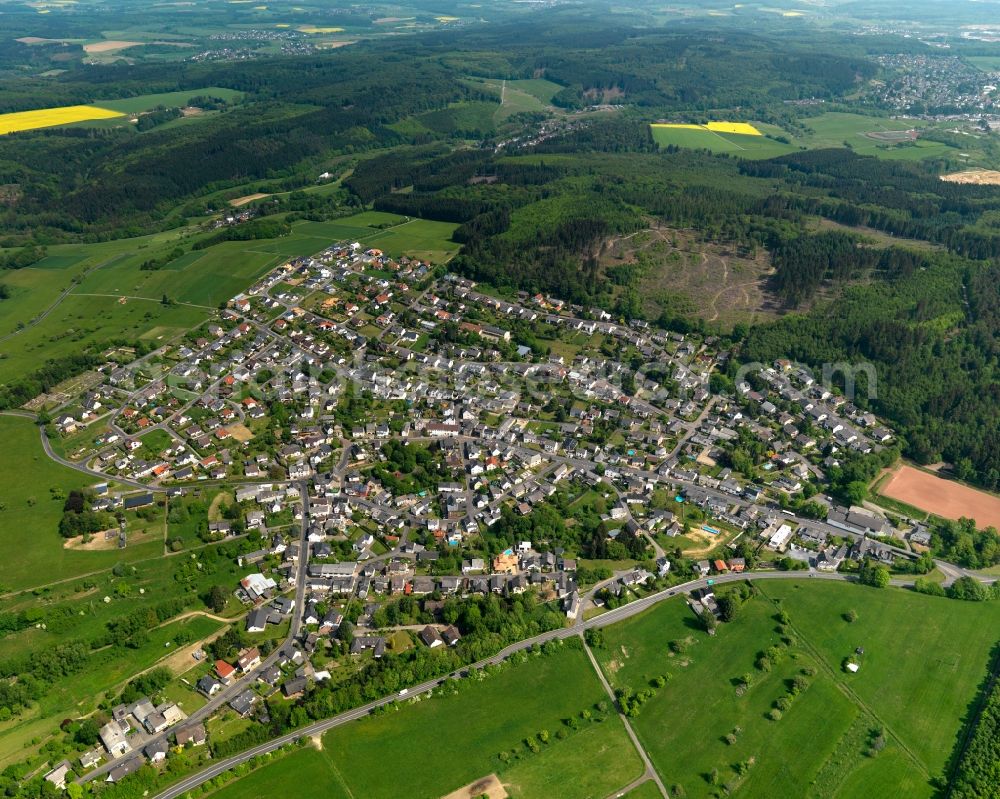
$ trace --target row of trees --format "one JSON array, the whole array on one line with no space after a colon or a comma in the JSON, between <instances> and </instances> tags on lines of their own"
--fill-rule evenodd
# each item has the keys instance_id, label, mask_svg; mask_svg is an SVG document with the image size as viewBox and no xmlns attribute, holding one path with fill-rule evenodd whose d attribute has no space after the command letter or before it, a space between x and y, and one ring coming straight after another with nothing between
<instances>
[{"instance_id":1,"label":"row of trees","mask_svg":"<svg viewBox=\"0 0 1000 799\"><path fill-rule=\"evenodd\" d=\"M995 681L988 695L975 727L973 735L959 761L957 770L951 782L948 795L954 799L1000 799L1000 681ZM1000 656L995 646L993 654L994 669Z\"/></svg>"}]
</instances>

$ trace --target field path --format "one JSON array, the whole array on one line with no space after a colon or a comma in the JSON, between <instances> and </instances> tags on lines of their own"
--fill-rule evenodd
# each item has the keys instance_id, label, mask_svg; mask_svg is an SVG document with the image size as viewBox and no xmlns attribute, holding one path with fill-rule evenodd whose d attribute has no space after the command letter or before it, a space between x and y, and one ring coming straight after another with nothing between
<instances>
[{"instance_id":1,"label":"field path","mask_svg":"<svg viewBox=\"0 0 1000 799\"><path fill-rule=\"evenodd\" d=\"M723 288L718 291L713 297L711 301L710 306L713 312L712 316L705 321L711 322L716 321L720 315L716 304L719 299L729 288L727 284L729 275L728 262L725 258L722 258L723 270L722 284ZM703 268L708 263L708 254L702 250L701 255Z\"/></svg>"},{"instance_id":2,"label":"field path","mask_svg":"<svg viewBox=\"0 0 1000 799\"><path fill-rule=\"evenodd\" d=\"M741 151L745 151L747 149L733 141L723 136L718 133L707 128L703 128L708 132L717 137Z\"/></svg>"},{"instance_id":3,"label":"field path","mask_svg":"<svg viewBox=\"0 0 1000 799\"><path fill-rule=\"evenodd\" d=\"M882 726L885 731L895 742L917 770L929 781L932 777L925 764L875 710L870 706L848 685L839 679L839 674L823 655L791 620L788 626L792 629L803 646L816 661L838 689L844 693L848 698ZM779 612L781 608L777 602L767 595L766 591L761 588L760 592Z\"/></svg>"},{"instance_id":4,"label":"field path","mask_svg":"<svg viewBox=\"0 0 1000 799\"><path fill-rule=\"evenodd\" d=\"M77 292L74 296L84 296L143 301L161 303L161 299L131 295L124 295L101 293L93 293ZM216 311L218 306L209 306L175 300L171 300L172 304Z\"/></svg>"},{"instance_id":5,"label":"field path","mask_svg":"<svg viewBox=\"0 0 1000 799\"><path fill-rule=\"evenodd\" d=\"M78 284L75 279L56 299L53 303L40 314L19 329L0 337L0 344L16 335L37 325L50 315L73 290ZM80 282L91 273L114 263L128 255L128 253L122 253L84 270L79 276Z\"/></svg>"},{"instance_id":6,"label":"field path","mask_svg":"<svg viewBox=\"0 0 1000 799\"><path fill-rule=\"evenodd\" d=\"M669 794L659 774L656 770L625 715L621 712L616 696L594 656L584 637L581 634L581 640L589 660L613 706L618 709L619 716L633 745L645 766L645 772L638 782L643 782L649 779L653 780L659 789L664 799L670 799Z\"/></svg>"},{"instance_id":7,"label":"field path","mask_svg":"<svg viewBox=\"0 0 1000 799\"><path fill-rule=\"evenodd\" d=\"M167 620L157 625L156 629L183 620L194 617L204 617L225 624L231 624L241 618L241 615L229 618L206 611L194 610L182 613Z\"/></svg>"}]
</instances>

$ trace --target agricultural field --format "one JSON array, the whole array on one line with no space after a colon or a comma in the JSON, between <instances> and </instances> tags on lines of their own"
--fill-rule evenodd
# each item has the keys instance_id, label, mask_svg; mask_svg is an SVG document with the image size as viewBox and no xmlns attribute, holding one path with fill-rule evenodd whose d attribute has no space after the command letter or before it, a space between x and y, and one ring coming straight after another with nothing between
<instances>
[{"instance_id":1,"label":"agricultural field","mask_svg":"<svg viewBox=\"0 0 1000 799\"><path fill-rule=\"evenodd\" d=\"M75 105L28 111L0 114L0 134L24 131L70 124L83 121L123 117L123 112L90 105Z\"/></svg>"},{"instance_id":2,"label":"agricultural field","mask_svg":"<svg viewBox=\"0 0 1000 799\"><path fill-rule=\"evenodd\" d=\"M994 72L1000 70L1000 56L967 56L963 59L984 72Z\"/></svg>"},{"instance_id":3,"label":"agricultural field","mask_svg":"<svg viewBox=\"0 0 1000 799\"><path fill-rule=\"evenodd\" d=\"M43 360L79 353L82 348L92 344L102 345L114 338L138 339L155 330L157 340L170 338L170 333L178 334L192 327L205 318L205 310L183 305L163 305L158 299L146 298L119 299L112 296L82 293L70 295L42 322L25 330L0 344L0 351L5 356L0 363L0 380L6 380L31 371Z\"/></svg>"},{"instance_id":4,"label":"agricultural field","mask_svg":"<svg viewBox=\"0 0 1000 799\"><path fill-rule=\"evenodd\" d=\"M153 110L159 106L172 107L186 106L191 98L198 96L216 97L231 103L237 102L243 97L243 93L232 89L212 86L204 88L144 95L118 100L101 101L99 105L103 108L127 114Z\"/></svg>"},{"instance_id":5,"label":"agricultural field","mask_svg":"<svg viewBox=\"0 0 1000 799\"><path fill-rule=\"evenodd\" d=\"M446 262L458 251L459 245L451 241L451 236L457 225L450 223L408 218L392 214L377 212L366 212L328 222L305 222L294 227L295 235L309 237L325 242L324 246L334 241L345 239L359 242L368 247L377 247L395 258L404 254L426 259L436 264ZM392 227L377 227L388 224Z\"/></svg>"},{"instance_id":6,"label":"agricultural field","mask_svg":"<svg viewBox=\"0 0 1000 799\"><path fill-rule=\"evenodd\" d=\"M705 125L685 124L655 124L651 126L653 138L661 147L672 146L707 149L717 153L727 153L749 159L772 158L802 149L841 148L848 144L857 154L915 160L957 154L955 148L947 144L909 136L907 131L924 127L927 123L916 120L902 120L838 112L830 112L801 120L806 132L794 134L776 126L760 123L709 123Z\"/></svg>"},{"instance_id":7,"label":"agricultural field","mask_svg":"<svg viewBox=\"0 0 1000 799\"><path fill-rule=\"evenodd\" d=\"M287 759L271 764L219 792L219 797L261 797L286 774L297 773L299 781L324 787L323 796L363 796L367 799L393 799L403 794L415 797L438 797L495 772L511 797L574 799L606 796L642 775L642 764L616 714L594 711L594 704L608 700L582 649L569 643L553 653L527 659L481 681L463 683L457 693L400 705L396 711L364 719L324 734L321 749L293 754L295 772ZM529 752L523 741L545 729L550 733L549 742L540 744L538 753ZM576 717L587 708L604 720L580 720L575 731L562 720ZM430 745L436 751L458 753L462 756L433 758L428 755ZM507 765L499 758L499 752L516 752ZM384 769L386 753L391 751L394 768Z\"/></svg>"},{"instance_id":8,"label":"agricultural field","mask_svg":"<svg viewBox=\"0 0 1000 799\"><path fill-rule=\"evenodd\" d=\"M0 135L15 132L65 125L94 125L105 127L109 124L121 124L129 114L136 114L153 110L160 106L175 107L187 105L190 98L197 96L209 96L221 98L231 103L236 102L243 96L242 92L220 87L206 88L144 95L118 100L103 100L87 105L64 106L4 114L0 114Z\"/></svg>"},{"instance_id":9,"label":"agricultural field","mask_svg":"<svg viewBox=\"0 0 1000 799\"><path fill-rule=\"evenodd\" d=\"M795 151L797 147L775 140L767 135L787 135L777 127L756 123L711 123L707 126L679 124L655 124L651 126L653 138L662 147L671 146L706 149L718 153L730 153L743 158L759 159L776 157Z\"/></svg>"},{"instance_id":10,"label":"agricultural field","mask_svg":"<svg viewBox=\"0 0 1000 799\"><path fill-rule=\"evenodd\" d=\"M735 622L721 625L715 637L705 635L684 603L674 599L623 623L604 629L604 645L595 651L611 684L638 692L658 675L668 675L668 683L643 705L633 724L668 787L680 784L688 797L715 796L714 779L745 796L803 795L802 786L811 785L810 797L859 797L875 795L932 796L931 779L943 772L968 706L985 674L1000 612L991 606L962 603L891 589L877 593L863 586L784 580L758 584L763 595L745 604ZM794 676L804 676L809 684L776 721L767 716ZM784 636L791 636L786 653L769 672L755 668L757 654ZM876 728L884 729L885 748L874 758L865 757ZM845 672L841 665L848 656L860 657L861 669L856 675ZM778 610L789 613L790 626L779 634ZM741 778L732 764L750 764ZM844 618L851 609L858 614L853 624ZM749 690L742 687L744 673L751 677Z\"/></svg>"}]
</instances>

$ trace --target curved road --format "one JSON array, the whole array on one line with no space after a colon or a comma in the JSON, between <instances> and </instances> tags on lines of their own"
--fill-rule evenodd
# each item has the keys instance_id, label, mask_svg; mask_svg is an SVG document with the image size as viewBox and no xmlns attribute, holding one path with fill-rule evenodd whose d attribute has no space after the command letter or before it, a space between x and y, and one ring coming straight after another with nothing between
<instances>
[{"instance_id":1,"label":"curved road","mask_svg":"<svg viewBox=\"0 0 1000 799\"><path fill-rule=\"evenodd\" d=\"M460 671L467 672L501 662L519 651L554 640L564 639L581 634L584 630L607 626L631 617L671 597L709 586L747 580L770 579L810 579L855 582L855 577L836 573L830 574L800 572L766 572L722 575L690 581L639 599L574 626L561 628L510 645L491 657L465 667ZM392 694L330 718L319 721L256 746L241 753L214 763L201 771L189 776L155 796L154 799L177 799L203 783L256 756L274 751L301 738L320 734L369 715L372 711L400 699L400 694ZM459 672L424 682L407 690L406 697L412 697L431 690L450 678L459 678ZM893 585L902 586L912 584L912 581L893 580Z\"/></svg>"}]
</instances>

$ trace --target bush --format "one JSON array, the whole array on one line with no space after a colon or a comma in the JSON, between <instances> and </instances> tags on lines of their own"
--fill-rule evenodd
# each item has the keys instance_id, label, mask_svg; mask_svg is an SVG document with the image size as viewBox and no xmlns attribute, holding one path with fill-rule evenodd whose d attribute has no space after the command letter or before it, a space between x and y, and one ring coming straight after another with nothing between
<instances>
[{"instance_id":1,"label":"bush","mask_svg":"<svg viewBox=\"0 0 1000 799\"><path fill-rule=\"evenodd\" d=\"M971 577L966 576L958 579L947 589L947 594L950 598L968 601L984 601L990 598L989 590L981 583L977 580Z\"/></svg>"},{"instance_id":2,"label":"bush","mask_svg":"<svg viewBox=\"0 0 1000 799\"><path fill-rule=\"evenodd\" d=\"M917 592L933 596L946 596L946 591L940 584L927 578L917 578L914 583L913 590Z\"/></svg>"}]
</instances>

